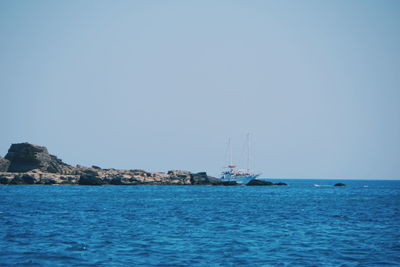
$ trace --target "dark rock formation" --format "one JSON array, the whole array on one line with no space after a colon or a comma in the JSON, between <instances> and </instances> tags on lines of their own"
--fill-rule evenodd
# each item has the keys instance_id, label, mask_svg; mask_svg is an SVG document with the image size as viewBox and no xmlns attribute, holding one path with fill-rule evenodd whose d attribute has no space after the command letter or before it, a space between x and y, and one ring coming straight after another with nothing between
<instances>
[{"instance_id":1,"label":"dark rock formation","mask_svg":"<svg viewBox=\"0 0 400 267\"><path fill-rule=\"evenodd\" d=\"M30 185L31 184L35 184L37 181L36 177L32 175L26 174L22 174L15 177L11 180L9 184L18 185L22 185L26 184Z\"/></svg>"},{"instance_id":2,"label":"dark rock formation","mask_svg":"<svg viewBox=\"0 0 400 267\"><path fill-rule=\"evenodd\" d=\"M82 175L95 176L99 176L100 172L99 173L98 169L93 169L87 168L85 169L83 168L80 170L81 174Z\"/></svg>"},{"instance_id":3,"label":"dark rock formation","mask_svg":"<svg viewBox=\"0 0 400 267\"><path fill-rule=\"evenodd\" d=\"M255 179L253 180L252 180L246 185L251 186L274 186L272 185L283 186L288 184L282 182L274 183L273 183L269 181Z\"/></svg>"},{"instance_id":4,"label":"dark rock formation","mask_svg":"<svg viewBox=\"0 0 400 267\"><path fill-rule=\"evenodd\" d=\"M0 172L7 172L10 164L10 161L4 158L0 157Z\"/></svg>"},{"instance_id":5,"label":"dark rock formation","mask_svg":"<svg viewBox=\"0 0 400 267\"><path fill-rule=\"evenodd\" d=\"M101 179L96 171L90 169L82 171L84 173L80 175L79 182L77 182L81 185L104 185L105 183L104 179Z\"/></svg>"},{"instance_id":6,"label":"dark rock formation","mask_svg":"<svg viewBox=\"0 0 400 267\"><path fill-rule=\"evenodd\" d=\"M227 186L231 186L240 185L235 181L222 181L217 185Z\"/></svg>"},{"instance_id":7,"label":"dark rock formation","mask_svg":"<svg viewBox=\"0 0 400 267\"><path fill-rule=\"evenodd\" d=\"M10 183L11 180L15 177L14 175L0 174L0 184L6 184L6 185Z\"/></svg>"},{"instance_id":8,"label":"dark rock formation","mask_svg":"<svg viewBox=\"0 0 400 267\"><path fill-rule=\"evenodd\" d=\"M221 180L217 178L209 176L208 176L206 172L198 172L200 173L196 173L192 174L191 179L191 184L194 185L217 185L221 184Z\"/></svg>"},{"instance_id":9,"label":"dark rock formation","mask_svg":"<svg viewBox=\"0 0 400 267\"><path fill-rule=\"evenodd\" d=\"M140 184L138 180L136 178L132 177L125 177L122 175L117 175L110 180L110 184L113 185L135 185Z\"/></svg>"},{"instance_id":10,"label":"dark rock formation","mask_svg":"<svg viewBox=\"0 0 400 267\"><path fill-rule=\"evenodd\" d=\"M262 180L253 179L255 180L251 180L248 184L247 182L247 186L270 186L275 185L271 182Z\"/></svg>"},{"instance_id":11,"label":"dark rock formation","mask_svg":"<svg viewBox=\"0 0 400 267\"><path fill-rule=\"evenodd\" d=\"M44 177L41 179L40 180L39 184L48 185L58 184L58 183L57 179L55 179L51 177ZM64 182L64 184L68 184L68 182ZM62 183L63 182L59 183L62 184Z\"/></svg>"},{"instance_id":12,"label":"dark rock formation","mask_svg":"<svg viewBox=\"0 0 400 267\"><path fill-rule=\"evenodd\" d=\"M210 176L208 176L208 180L210 185L220 185L222 182L220 179Z\"/></svg>"},{"instance_id":13,"label":"dark rock formation","mask_svg":"<svg viewBox=\"0 0 400 267\"><path fill-rule=\"evenodd\" d=\"M333 186L346 186L346 184L341 183L337 183Z\"/></svg>"},{"instance_id":14,"label":"dark rock formation","mask_svg":"<svg viewBox=\"0 0 400 267\"><path fill-rule=\"evenodd\" d=\"M5 158L10 161L10 164L7 171L10 172L27 172L36 169L46 172L55 173L69 173L72 171L72 167L64 163L59 159L55 156L48 154L47 148L27 143L22 143L18 144L12 144Z\"/></svg>"},{"instance_id":15,"label":"dark rock formation","mask_svg":"<svg viewBox=\"0 0 400 267\"><path fill-rule=\"evenodd\" d=\"M202 185L209 184L208 176L207 176L206 172L198 172L200 173L192 174L190 182L194 185Z\"/></svg>"}]
</instances>

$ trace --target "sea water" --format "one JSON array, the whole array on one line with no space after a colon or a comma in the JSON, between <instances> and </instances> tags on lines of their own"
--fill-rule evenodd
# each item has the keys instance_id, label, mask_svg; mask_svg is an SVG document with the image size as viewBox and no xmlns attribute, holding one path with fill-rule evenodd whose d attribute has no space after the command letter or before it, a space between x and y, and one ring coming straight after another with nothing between
<instances>
[{"instance_id":1,"label":"sea water","mask_svg":"<svg viewBox=\"0 0 400 267\"><path fill-rule=\"evenodd\" d=\"M400 181L354 181L278 180L286 182L288 186L247 187L243 186L29 186L0 186L0 265L57 266L77 265L82 266L249 266L357 266L400 265ZM347 187L315 187L314 184L332 184L343 181Z\"/></svg>"}]
</instances>

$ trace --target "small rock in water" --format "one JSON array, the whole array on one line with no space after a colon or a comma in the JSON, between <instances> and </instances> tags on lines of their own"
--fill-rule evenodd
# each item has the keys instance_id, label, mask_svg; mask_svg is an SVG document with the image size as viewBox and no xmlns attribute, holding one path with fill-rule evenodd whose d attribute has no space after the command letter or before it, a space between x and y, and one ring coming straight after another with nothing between
<instances>
[{"instance_id":1,"label":"small rock in water","mask_svg":"<svg viewBox=\"0 0 400 267\"><path fill-rule=\"evenodd\" d=\"M220 185L227 186L232 186L237 185L239 184L235 181L224 181L220 183Z\"/></svg>"},{"instance_id":2,"label":"small rock in water","mask_svg":"<svg viewBox=\"0 0 400 267\"><path fill-rule=\"evenodd\" d=\"M270 186L275 185L272 182L268 181L253 179L255 180L252 180L248 183L246 184L249 186Z\"/></svg>"},{"instance_id":3,"label":"small rock in water","mask_svg":"<svg viewBox=\"0 0 400 267\"><path fill-rule=\"evenodd\" d=\"M273 183L269 181L255 179L253 180L252 180L246 185L251 186L271 186L275 185L279 186L286 185L288 184L282 182L274 183Z\"/></svg>"}]
</instances>

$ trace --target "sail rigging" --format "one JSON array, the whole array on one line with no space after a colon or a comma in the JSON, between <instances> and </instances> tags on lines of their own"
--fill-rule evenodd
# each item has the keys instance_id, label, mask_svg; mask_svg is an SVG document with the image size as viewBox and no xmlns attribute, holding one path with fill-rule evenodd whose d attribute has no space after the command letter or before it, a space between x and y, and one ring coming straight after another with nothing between
<instances>
[{"instance_id":1,"label":"sail rigging","mask_svg":"<svg viewBox=\"0 0 400 267\"><path fill-rule=\"evenodd\" d=\"M229 151L229 163L226 170L225 169L222 173L221 181L235 181L238 183L242 184L246 184L260 175L256 173L250 169L250 135L248 132L246 135L246 169L236 170L236 166L233 162L232 157L232 149L231 140L229 137L228 142L228 147L227 151Z\"/></svg>"}]
</instances>

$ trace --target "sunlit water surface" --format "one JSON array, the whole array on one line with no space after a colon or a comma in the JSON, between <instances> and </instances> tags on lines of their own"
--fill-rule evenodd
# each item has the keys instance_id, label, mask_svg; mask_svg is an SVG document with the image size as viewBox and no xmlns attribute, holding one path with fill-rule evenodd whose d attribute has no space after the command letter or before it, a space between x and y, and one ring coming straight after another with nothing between
<instances>
[{"instance_id":1,"label":"sunlit water surface","mask_svg":"<svg viewBox=\"0 0 400 267\"><path fill-rule=\"evenodd\" d=\"M294 180L278 180L287 182L289 186L271 187L173 186L0 186L0 265L55 266L59 265L110 266L142 265L185 266L275 266L298 265L313 266L400 265L400 181L341 181L349 185L345 187L315 187L314 184L333 184L340 181Z\"/></svg>"}]
</instances>

